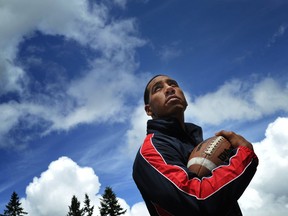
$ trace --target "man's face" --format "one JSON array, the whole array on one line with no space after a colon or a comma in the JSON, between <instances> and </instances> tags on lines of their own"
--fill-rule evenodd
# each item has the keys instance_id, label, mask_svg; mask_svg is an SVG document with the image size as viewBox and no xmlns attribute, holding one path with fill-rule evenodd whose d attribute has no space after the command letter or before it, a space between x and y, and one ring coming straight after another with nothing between
<instances>
[{"instance_id":1,"label":"man's face","mask_svg":"<svg viewBox=\"0 0 288 216\"><path fill-rule=\"evenodd\" d=\"M152 116L153 119L164 117L176 117L183 116L187 105L186 99L183 92L178 85L176 81L166 76L158 76L152 80L147 87L149 91L149 103L145 105L145 108L147 115Z\"/></svg>"}]
</instances>

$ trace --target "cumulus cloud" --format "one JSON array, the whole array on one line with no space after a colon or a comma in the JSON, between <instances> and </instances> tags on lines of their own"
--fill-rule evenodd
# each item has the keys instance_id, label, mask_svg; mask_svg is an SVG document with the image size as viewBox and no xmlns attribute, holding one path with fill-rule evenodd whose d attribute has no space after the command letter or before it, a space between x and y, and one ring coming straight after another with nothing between
<instances>
[{"instance_id":1,"label":"cumulus cloud","mask_svg":"<svg viewBox=\"0 0 288 216\"><path fill-rule=\"evenodd\" d=\"M5 137L9 131L17 126L20 120L24 122L33 119L34 125L41 125L39 134L46 134L56 130L67 130L82 123L123 121L130 108L128 104L131 98L137 92L135 87L141 78L136 76L134 72L138 65L134 58L135 50L146 43L138 35L137 26L134 19L113 19L109 13L109 8L116 6L125 7L126 0L111 1L109 6L86 0L72 0L68 3L64 0L41 1L41 5L37 0L27 0L19 2L15 0L1 2L0 9L0 47L1 51L0 58L0 96L11 93L17 94L18 100L11 106L12 101L3 102L0 109L8 113L14 113L12 118L5 117L6 124L0 128L0 136ZM96 56L89 61L85 71L79 71L79 75L72 80L68 70L66 74L60 76L62 66L51 68L48 72L55 74L55 78L49 82L49 79L37 86L37 93L30 86L39 81L17 63L20 58L19 53L19 44L35 36L34 31L42 32L41 34L53 37L61 36L64 41L74 41L81 48L89 48ZM45 64L47 59L31 56L32 61L26 61L30 63ZM33 126L30 121L29 126ZM56 87L55 82L59 83Z\"/></svg>"},{"instance_id":2,"label":"cumulus cloud","mask_svg":"<svg viewBox=\"0 0 288 216\"><path fill-rule=\"evenodd\" d=\"M68 157L60 157L60 158L50 163L48 169L41 174L40 177L34 177L33 181L26 187L26 197L22 198L21 201L24 209L32 216L62 216L67 214L71 201L72 196L75 195L83 207L84 198L86 193L89 197L92 205L94 205L94 216L99 214L100 201L101 195L99 194L100 184L98 177L91 167L81 167ZM140 216L149 215L146 207L144 203L137 203L130 208L130 207L125 200L121 198L116 198L123 209L127 209L125 216Z\"/></svg>"},{"instance_id":3,"label":"cumulus cloud","mask_svg":"<svg viewBox=\"0 0 288 216\"><path fill-rule=\"evenodd\" d=\"M75 195L82 203L84 200L85 192L89 196L93 204L99 203L99 198L95 195L99 192L100 184L98 177L95 174L92 168L86 167L80 167L73 161L70 158L62 157L51 163L46 171L42 173L40 177L34 177L33 181L26 187L26 198L22 198L23 207L31 216L66 215L68 211L68 206L70 205L72 196Z\"/></svg>"},{"instance_id":4,"label":"cumulus cloud","mask_svg":"<svg viewBox=\"0 0 288 216\"><path fill-rule=\"evenodd\" d=\"M131 216L133 215L134 216L149 216L149 213L147 208L144 202L139 202L132 206L131 211Z\"/></svg>"},{"instance_id":5,"label":"cumulus cloud","mask_svg":"<svg viewBox=\"0 0 288 216\"><path fill-rule=\"evenodd\" d=\"M117 197L119 204L120 204L122 208L127 210L123 216L150 216L150 215L146 206L144 202L140 202L135 204L130 208L130 207L126 202L124 199L118 198Z\"/></svg>"},{"instance_id":6,"label":"cumulus cloud","mask_svg":"<svg viewBox=\"0 0 288 216\"><path fill-rule=\"evenodd\" d=\"M240 199L240 204L243 210L244 215L259 216L257 215L266 216L274 215L277 216L281 216L286 215L288 208L288 188L284 186L288 179L287 171L288 167L288 136L287 132L288 124L288 118L278 117L273 123L269 124L265 134L265 138L261 141L257 143L253 143L255 151L259 158L259 166L254 178L248 188Z\"/></svg>"},{"instance_id":7,"label":"cumulus cloud","mask_svg":"<svg viewBox=\"0 0 288 216\"><path fill-rule=\"evenodd\" d=\"M188 120L193 120L205 124L209 124L216 125L231 120L245 121L250 120L255 120L268 115L281 111L288 112L288 90L287 86L272 78L265 78L262 80L252 84L246 81L237 80L233 80L222 85L217 91L198 96L192 99L188 96L188 100L192 100L189 104L186 114Z\"/></svg>"}]
</instances>

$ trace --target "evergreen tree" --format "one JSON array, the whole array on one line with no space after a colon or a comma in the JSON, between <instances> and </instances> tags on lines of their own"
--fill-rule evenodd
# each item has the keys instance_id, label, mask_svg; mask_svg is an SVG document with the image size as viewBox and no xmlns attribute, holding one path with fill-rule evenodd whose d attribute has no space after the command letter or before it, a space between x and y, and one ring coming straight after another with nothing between
<instances>
[{"instance_id":1,"label":"evergreen tree","mask_svg":"<svg viewBox=\"0 0 288 216\"><path fill-rule=\"evenodd\" d=\"M82 209L80 209L80 203L76 197L74 194L71 200L71 206L69 206L69 211L67 215L68 216L84 216L84 213Z\"/></svg>"},{"instance_id":2,"label":"evergreen tree","mask_svg":"<svg viewBox=\"0 0 288 216\"><path fill-rule=\"evenodd\" d=\"M6 210L5 208L3 216L24 216L24 215L29 213L23 211L25 210L21 207L21 202L19 200L18 194L14 191L11 196L11 198L9 202L6 206Z\"/></svg>"},{"instance_id":3,"label":"evergreen tree","mask_svg":"<svg viewBox=\"0 0 288 216\"><path fill-rule=\"evenodd\" d=\"M99 207L100 213L101 216L117 216L125 213L127 211L123 209L118 202L118 201L114 192L113 192L111 187L106 187L101 199L100 200L101 207Z\"/></svg>"},{"instance_id":4,"label":"evergreen tree","mask_svg":"<svg viewBox=\"0 0 288 216\"><path fill-rule=\"evenodd\" d=\"M84 206L83 211L85 212L85 216L91 216L93 215L94 207L95 206L90 207L90 200L88 195L86 193L85 195Z\"/></svg>"}]
</instances>

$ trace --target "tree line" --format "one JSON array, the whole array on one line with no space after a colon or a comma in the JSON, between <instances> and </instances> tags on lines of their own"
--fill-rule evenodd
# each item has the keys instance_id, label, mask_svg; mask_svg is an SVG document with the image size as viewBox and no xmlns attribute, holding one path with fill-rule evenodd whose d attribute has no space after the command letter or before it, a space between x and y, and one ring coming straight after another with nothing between
<instances>
[{"instance_id":1,"label":"tree line","mask_svg":"<svg viewBox=\"0 0 288 216\"><path fill-rule=\"evenodd\" d=\"M128 210L124 210L121 206L116 198L116 194L113 191L111 187L107 186L104 191L103 195L100 199L100 205L99 209L100 213L100 216L118 216L124 214ZM74 194L71 200L71 204L68 207L68 212L65 216L93 216L94 208L94 206L91 206L89 195L85 194L84 206L81 209L80 204L81 206L80 202ZM11 196L10 200L6 206L5 207L3 214L0 214L0 216L23 216L28 215L28 213L24 211L24 210L20 201L18 194L14 191Z\"/></svg>"}]
</instances>

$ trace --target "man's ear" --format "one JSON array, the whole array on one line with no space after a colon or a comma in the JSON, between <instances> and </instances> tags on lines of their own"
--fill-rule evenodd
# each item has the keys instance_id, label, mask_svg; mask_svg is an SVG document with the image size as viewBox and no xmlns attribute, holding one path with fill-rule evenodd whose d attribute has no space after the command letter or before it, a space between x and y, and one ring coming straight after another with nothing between
<instances>
[{"instance_id":1,"label":"man's ear","mask_svg":"<svg viewBox=\"0 0 288 216\"><path fill-rule=\"evenodd\" d=\"M145 110L147 115L152 117L153 114L151 108L149 104L146 104L145 106Z\"/></svg>"}]
</instances>

